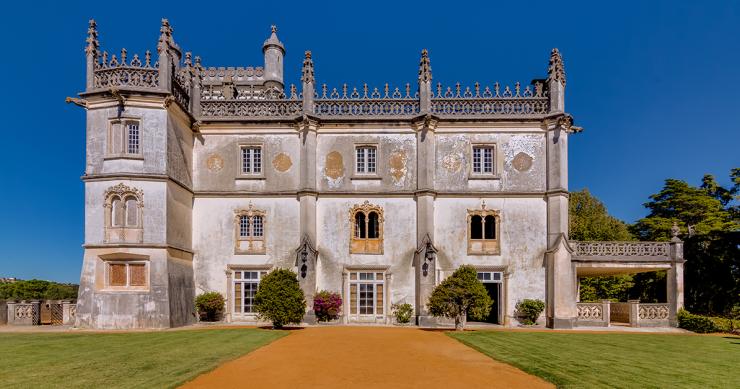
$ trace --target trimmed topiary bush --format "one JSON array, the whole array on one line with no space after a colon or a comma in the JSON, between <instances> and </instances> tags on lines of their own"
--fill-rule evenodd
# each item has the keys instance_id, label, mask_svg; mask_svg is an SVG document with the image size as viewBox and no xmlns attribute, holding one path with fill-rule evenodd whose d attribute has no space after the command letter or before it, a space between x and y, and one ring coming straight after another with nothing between
<instances>
[{"instance_id":1,"label":"trimmed topiary bush","mask_svg":"<svg viewBox=\"0 0 740 389\"><path fill-rule=\"evenodd\" d=\"M398 303L392 305L391 309L397 323L406 324L410 322L412 317L414 313L414 309L412 305L408 303L398 304Z\"/></svg>"},{"instance_id":2,"label":"trimmed topiary bush","mask_svg":"<svg viewBox=\"0 0 740 389\"><path fill-rule=\"evenodd\" d=\"M326 322L332 320L338 319L340 312L341 312L342 300L338 293L324 290L317 292L314 297L313 308L318 321L322 321Z\"/></svg>"},{"instance_id":3,"label":"trimmed topiary bush","mask_svg":"<svg viewBox=\"0 0 740 389\"><path fill-rule=\"evenodd\" d=\"M543 311L545 307L545 303L543 301L536 299L525 299L517 303L516 309L519 315L522 319L522 323L526 325L531 325L535 324L537 320Z\"/></svg>"},{"instance_id":4,"label":"trimmed topiary bush","mask_svg":"<svg viewBox=\"0 0 740 389\"><path fill-rule=\"evenodd\" d=\"M436 317L444 317L454 319L456 330L463 330L467 314L474 319L483 320L490 312L492 301L483 285L477 278L477 271L471 266L465 265L460 267L433 290L428 303L430 313Z\"/></svg>"},{"instance_id":5,"label":"trimmed topiary bush","mask_svg":"<svg viewBox=\"0 0 740 389\"><path fill-rule=\"evenodd\" d=\"M254 305L255 311L259 314L260 319L272 322L274 328L279 329L288 324L300 324L306 311L306 303L303 292L299 285L296 274L293 271L285 269L275 269L267 274L261 279L255 296Z\"/></svg>"},{"instance_id":6,"label":"trimmed topiary bush","mask_svg":"<svg viewBox=\"0 0 740 389\"><path fill-rule=\"evenodd\" d=\"M217 292L206 292L198 295L195 300L195 306L201 320L206 321L217 321L223 312L225 304L224 296Z\"/></svg>"}]
</instances>

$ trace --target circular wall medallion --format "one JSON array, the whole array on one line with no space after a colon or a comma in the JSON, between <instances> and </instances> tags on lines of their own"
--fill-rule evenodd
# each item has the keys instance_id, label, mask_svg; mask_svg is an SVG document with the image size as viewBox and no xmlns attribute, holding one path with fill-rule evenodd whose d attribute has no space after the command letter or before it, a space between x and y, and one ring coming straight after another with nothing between
<instances>
[{"instance_id":1,"label":"circular wall medallion","mask_svg":"<svg viewBox=\"0 0 740 389\"><path fill-rule=\"evenodd\" d=\"M519 152L514 158L512 162L513 167L519 172L523 172L528 170L532 167L533 158L529 155L523 152Z\"/></svg>"},{"instance_id":2,"label":"circular wall medallion","mask_svg":"<svg viewBox=\"0 0 740 389\"><path fill-rule=\"evenodd\" d=\"M216 154L212 154L207 160L207 167L209 171L213 172L217 172L223 169L224 163L223 159L220 155Z\"/></svg>"}]
</instances>

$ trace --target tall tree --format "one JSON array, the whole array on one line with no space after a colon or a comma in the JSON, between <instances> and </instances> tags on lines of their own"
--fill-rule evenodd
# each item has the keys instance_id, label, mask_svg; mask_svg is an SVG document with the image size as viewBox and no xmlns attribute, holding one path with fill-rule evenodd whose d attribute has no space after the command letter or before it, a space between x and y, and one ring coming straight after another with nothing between
<instances>
[{"instance_id":1,"label":"tall tree","mask_svg":"<svg viewBox=\"0 0 740 389\"><path fill-rule=\"evenodd\" d=\"M570 192L569 207L569 238L575 240L618 241L624 241L635 240L625 223L609 214L604 204L590 193L585 187L582 191ZM580 301L595 301L603 299L610 299L624 302L628 297L628 292L633 285L632 275L616 275L618 276L586 277L580 279Z\"/></svg>"}]
</instances>

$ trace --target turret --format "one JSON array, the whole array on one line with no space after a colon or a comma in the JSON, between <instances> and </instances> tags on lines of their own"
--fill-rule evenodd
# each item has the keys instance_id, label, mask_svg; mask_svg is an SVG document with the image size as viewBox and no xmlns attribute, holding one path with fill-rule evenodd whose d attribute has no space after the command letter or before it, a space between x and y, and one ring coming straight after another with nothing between
<instances>
[{"instance_id":1,"label":"turret","mask_svg":"<svg viewBox=\"0 0 740 389\"><path fill-rule=\"evenodd\" d=\"M285 48L276 35L277 27L273 25L271 28L271 36L263 43L264 63L264 71L265 87L277 87L282 89L284 87L283 78L283 58L285 54Z\"/></svg>"},{"instance_id":2,"label":"turret","mask_svg":"<svg viewBox=\"0 0 740 389\"><path fill-rule=\"evenodd\" d=\"M427 50L423 48L421 55L418 80L419 82L419 94L421 113L430 113L431 109L431 104L432 90L431 92L432 77L430 61Z\"/></svg>"},{"instance_id":3,"label":"turret","mask_svg":"<svg viewBox=\"0 0 740 389\"><path fill-rule=\"evenodd\" d=\"M550 99L550 112L565 112L564 107L564 93L566 82L563 60L560 53L556 47L551 52L549 63L547 83L549 89Z\"/></svg>"}]
</instances>

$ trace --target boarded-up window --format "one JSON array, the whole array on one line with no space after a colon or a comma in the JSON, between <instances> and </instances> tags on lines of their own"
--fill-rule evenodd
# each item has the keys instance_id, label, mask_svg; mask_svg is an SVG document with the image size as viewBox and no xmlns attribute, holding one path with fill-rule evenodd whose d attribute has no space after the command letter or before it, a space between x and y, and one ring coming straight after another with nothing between
<instances>
[{"instance_id":1,"label":"boarded-up window","mask_svg":"<svg viewBox=\"0 0 740 389\"><path fill-rule=\"evenodd\" d=\"M146 264L129 264L130 286L146 286Z\"/></svg>"},{"instance_id":2,"label":"boarded-up window","mask_svg":"<svg viewBox=\"0 0 740 389\"><path fill-rule=\"evenodd\" d=\"M110 286L126 286L127 281L126 268L126 264L110 264L109 269L109 280Z\"/></svg>"},{"instance_id":3,"label":"boarded-up window","mask_svg":"<svg viewBox=\"0 0 740 389\"><path fill-rule=\"evenodd\" d=\"M111 203L111 211L112 213L111 218L112 226L116 227L123 226L124 222L124 215L123 202L116 196Z\"/></svg>"}]
</instances>

